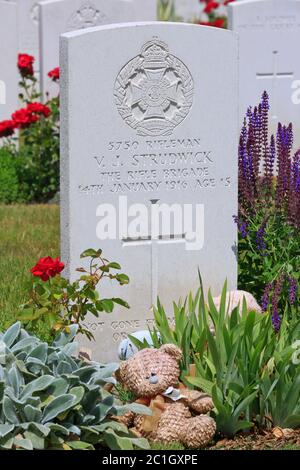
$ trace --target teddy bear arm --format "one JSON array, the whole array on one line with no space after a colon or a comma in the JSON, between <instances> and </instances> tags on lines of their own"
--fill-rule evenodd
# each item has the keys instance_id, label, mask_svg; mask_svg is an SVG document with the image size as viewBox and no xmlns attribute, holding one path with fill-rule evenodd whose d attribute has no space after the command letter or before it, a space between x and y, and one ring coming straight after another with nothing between
<instances>
[{"instance_id":1,"label":"teddy bear arm","mask_svg":"<svg viewBox=\"0 0 300 470\"><path fill-rule=\"evenodd\" d=\"M202 392L200 392L196 390L187 390L185 394L186 396L185 402L188 407L193 411L199 414L205 414L212 410L214 406L212 400L210 396Z\"/></svg>"}]
</instances>

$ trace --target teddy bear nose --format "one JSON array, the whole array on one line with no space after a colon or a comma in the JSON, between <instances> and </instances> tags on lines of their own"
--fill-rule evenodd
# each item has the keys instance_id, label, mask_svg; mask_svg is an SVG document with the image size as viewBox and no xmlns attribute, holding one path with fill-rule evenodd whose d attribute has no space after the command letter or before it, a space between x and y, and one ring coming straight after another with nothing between
<instances>
[{"instance_id":1,"label":"teddy bear nose","mask_svg":"<svg viewBox=\"0 0 300 470\"><path fill-rule=\"evenodd\" d=\"M149 379L150 383L153 384L157 384L158 382L158 378L156 374L155 373L151 373L151 375Z\"/></svg>"}]
</instances>

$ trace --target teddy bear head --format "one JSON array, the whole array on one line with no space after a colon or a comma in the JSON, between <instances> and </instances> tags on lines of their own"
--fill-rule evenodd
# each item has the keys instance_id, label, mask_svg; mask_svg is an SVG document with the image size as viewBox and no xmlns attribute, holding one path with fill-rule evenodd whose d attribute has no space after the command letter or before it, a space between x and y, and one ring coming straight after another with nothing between
<instances>
[{"instance_id":1,"label":"teddy bear head","mask_svg":"<svg viewBox=\"0 0 300 470\"><path fill-rule=\"evenodd\" d=\"M132 357L125 362L121 363L118 377L122 385L132 392L138 397L153 397L166 391L169 387L174 386L178 383L180 372L179 365L182 355L181 350L176 346L172 344L166 344L157 349L144 349L138 352Z\"/></svg>"}]
</instances>

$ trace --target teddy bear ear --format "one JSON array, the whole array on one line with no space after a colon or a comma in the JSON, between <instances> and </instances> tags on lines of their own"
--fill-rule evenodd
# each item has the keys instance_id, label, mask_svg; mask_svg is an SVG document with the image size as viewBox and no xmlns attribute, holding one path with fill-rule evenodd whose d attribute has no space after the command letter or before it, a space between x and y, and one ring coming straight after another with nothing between
<instances>
[{"instance_id":1,"label":"teddy bear ear","mask_svg":"<svg viewBox=\"0 0 300 470\"><path fill-rule=\"evenodd\" d=\"M166 344L162 346L161 346L160 350L168 354L179 362L182 358L182 352L180 348L173 344Z\"/></svg>"}]
</instances>

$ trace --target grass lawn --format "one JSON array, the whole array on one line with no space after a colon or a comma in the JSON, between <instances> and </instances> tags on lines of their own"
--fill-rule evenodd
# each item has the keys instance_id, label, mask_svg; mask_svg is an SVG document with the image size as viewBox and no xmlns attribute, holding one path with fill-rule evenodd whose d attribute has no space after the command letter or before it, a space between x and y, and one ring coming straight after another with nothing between
<instances>
[{"instance_id":1,"label":"grass lawn","mask_svg":"<svg viewBox=\"0 0 300 470\"><path fill-rule=\"evenodd\" d=\"M60 251L59 246L59 207L55 205L32 205L4 206L0 205L0 212L0 313L0 330L4 329L10 324L14 322L18 307L21 304L28 298L28 291L30 287L31 275L29 271L39 258L47 256L59 256Z\"/></svg>"}]
</instances>

